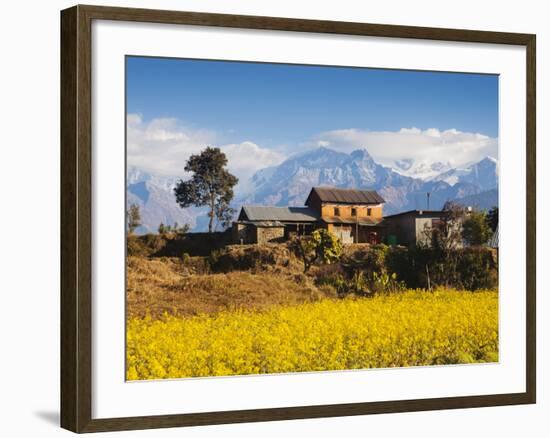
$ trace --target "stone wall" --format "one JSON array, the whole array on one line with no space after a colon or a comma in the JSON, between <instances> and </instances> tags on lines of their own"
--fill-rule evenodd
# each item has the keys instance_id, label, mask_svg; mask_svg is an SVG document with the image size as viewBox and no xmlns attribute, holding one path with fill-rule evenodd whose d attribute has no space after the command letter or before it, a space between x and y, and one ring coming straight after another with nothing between
<instances>
[{"instance_id":1,"label":"stone wall","mask_svg":"<svg viewBox=\"0 0 550 438\"><path fill-rule=\"evenodd\" d=\"M257 236L256 243L260 244L267 243L275 243L284 241L285 237L284 228L285 227L282 226L278 227L257 227L256 230Z\"/></svg>"},{"instance_id":2,"label":"stone wall","mask_svg":"<svg viewBox=\"0 0 550 438\"><path fill-rule=\"evenodd\" d=\"M257 236L256 235L256 227L250 224L246 224L235 222L234 221L232 229L232 239L233 243L238 244L252 244L256 243Z\"/></svg>"}]
</instances>

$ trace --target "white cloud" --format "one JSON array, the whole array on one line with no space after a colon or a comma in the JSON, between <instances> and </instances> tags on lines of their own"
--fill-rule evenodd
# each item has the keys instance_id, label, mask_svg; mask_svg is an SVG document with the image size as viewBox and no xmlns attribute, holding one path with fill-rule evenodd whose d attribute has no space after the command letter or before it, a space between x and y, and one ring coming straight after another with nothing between
<instances>
[{"instance_id":1,"label":"white cloud","mask_svg":"<svg viewBox=\"0 0 550 438\"><path fill-rule=\"evenodd\" d=\"M190 128L183 125L174 118L157 118L145 123L139 114L127 114L127 155L128 165L137 167L155 175L185 177L184 167L190 155L198 153L207 146L216 146L226 153L228 160L228 167L241 181L241 186L258 170L281 163L285 157L281 153L261 147L253 142L248 141L232 144L219 144L218 135L212 131Z\"/></svg>"},{"instance_id":2,"label":"white cloud","mask_svg":"<svg viewBox=\"0 0 550 438\"><path fill-rule=\"evenodd\" d=\"M275 165L279 164L285 159L284 155L274 150L263 148L252 142L245 141L237 144L230 144L221 146L221 150L225 153L228 159L228 166L231 171L240 177L242 182L248 179L258 170Z\"/></svg>"},{"instance_id":3,"label":"white cloud","mask_svg":"<svg viewBox=\"0 0 550 438\"><path fill-rule=\"evenodd\" d=\"M396 160L412 159L416 161L421 160L432 162L440 161L455 166L459 166L479 160L487 156L498 157L498 139L477 133L462 132L455 129L441 130L434 128L423 130L414 127L410 128L403 128L398 131L369 131L357 129L346 129L323 132L316 139L315 144L344 152L350 152L355 149L366 148L376 161L389 166Z\"/></svg>"},{"instance_id":4,"label":"white cloud","mask_svg":"<svg viewBox=\"0 0 550 438\"><path fill-rule=\"evenodd\" d=\"M213 143L216 138L214 133L203 130L195 130L179 125L176 119L170 118L154 119L148 122L144 122L141 116L136 114L128 114L127 119L127 154L128 164L139 168L156 175L171 176L182 176L185 163L191 154L199 152L202 148Z\"/></svg>"},{"instance_id":5,"label":"white cloud","mask_svg":"<svg viewBox=\"0 0 550 438\"><path fill-rule=\"evenodd\" d=\"M216 132L188 127L174 118L159 118L145 122L140 114L127 114L127 154L128 164L158 176L185 177L184 167L190 155L198 153L207 146L218 146L227 154L229 170L240 179L238 191L247 190L246 184L251 176L258 170L280 164L287 156L281 147L276 150L262 147L250 141L243 141L239 143L223 144ZM390 166L397 160L411 160L431 163L439 161L456 167L479 160L488 155L498 158L498 139L475 133L462 132L455 129L441 131L435 128L423 130L413 127L392 131L369 131L358 129L344 129L323 132L303 145L304 147L321 146L348 153L356 149L366 148L377 162ZM291 148L288 153L296 152L296 148Z\"/></svg>"}]
</instances>

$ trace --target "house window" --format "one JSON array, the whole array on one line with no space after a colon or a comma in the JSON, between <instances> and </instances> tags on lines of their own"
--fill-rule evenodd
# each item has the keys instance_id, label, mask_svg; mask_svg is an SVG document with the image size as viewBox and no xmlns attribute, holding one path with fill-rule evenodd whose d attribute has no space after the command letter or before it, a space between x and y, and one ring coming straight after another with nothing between
<instances>
[{"instance_id":1,"label":"house window","mask_svg":"<svg viewBox=\"0 0 550 438\"><path fill-rule=\"evenodd\" d=\"M372 209L371 208L367 208L367 216L371 216L372 212Z\"/></svg>"},{"instance_id":2,"label":"house window","mask_svg":"<svg viewBox=\"0 0 550 438\"><path fill-rule=\"evenodd\" d=\"M336 216L340 216L340 209L337 207L335 207L334 210L334 215Z\"/></svg>"},{"instance_id":3,"label":"house window","mask_svg":"<svg viewBox=\"0 0 550 438\"><path fill-rule=\"evenodd\" d=\"M351 208L351 216L357 216L357 209L355 208Z\"/></svg>"}]
</instances>

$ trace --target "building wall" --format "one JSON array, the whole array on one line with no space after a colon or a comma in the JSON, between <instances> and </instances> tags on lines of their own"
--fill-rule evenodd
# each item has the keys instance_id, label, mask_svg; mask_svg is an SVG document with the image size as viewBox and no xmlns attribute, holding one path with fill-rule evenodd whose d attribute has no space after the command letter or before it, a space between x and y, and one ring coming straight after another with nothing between
<instances>
[{"instance_id":1,"label":"building wall","mask_svg":"<svg viewBox=\"0 0 550 438\"><path fill-rule=\"evenodd\" d=\"M297 236L311 235L314 230L320 226L315 223L298 223L294 224L285 224L284 231L285 240L289 240Z\"/></svg>"},{"instance_id":2,"label":"building wall","mask_svg":"<svg viewBox=\"0 0 550 438\"><path fill-rule=\"evenodd\" d=\"M283 241L285 238L285 231L283 226L279 227L256 227L256 243L260 244L267 243L275 243Z\"/></svg>"},{"instance_id":3,"label":"building wall","mask_svg":"<svg viewBox=\"0 0 550 438\"><path fill-rule=\"evenodd\" d=\"M232 229L232 239L234 243L239 244L252 244L257 242L257 236L255 228L253 225L234 222Z\"/></svg>"},{"instance_id":4,"label":"building wall","mask_svg":"<svg viewBox=\"0 0 550 438\"><path fill-rule=\"evenodd\" d=\"M431 244L431 235L432 225L433 218L416 218L415 222L416 228L415 236L416 244Z\"/></svg>"},{"instance_id":5,"label":"building wall","mask_svg":"<svg viewBox=\"0 0 550 438\"><path fill-rule=\"evenodd\" d=\"M322 205L319 197L316 192L312 192L310 197L309 200L308 206L318 212L322 211L321 210L321 205Z\"/></svg>"},{"instance_id":6,"label":"building wall","mask_svg":"<svg viewBox=\"0 0 550 438\"><path fill-rule=\"evenodd\" d=\"M355 240L355 229L353 233L354 235L354 239L355 243L371 243L376 244L381 243L385 235L385 229L380 227L370 226L359 226L358 229L359 240Z\"/></svg>"},{"instance_id":7,"label":"building wall","mask_svg":"<svg viewBox=\"0 0 550 438\"><path fill-rule=\"evenodd\" d=\"M416 242L424 244L431 245L431 235L430 231L434 228L434 220L438 220L441 218L433 217L431 218L416 218ZM462 223L463 222L459 221L455 223L453 233L461 233ZM464 246L463 242L461 240L455 243L455 248L460 248Z\"/></svg>"},{"instance_id":8,"label":"building wall","mask_svg":"<svg viewBox=\"0 0 550 438\"><path fill-rule=\"evenodd\" d=\"M327 230L339 238L342 242L346 244L354 242L353 231L353 226L345 224L327 224Z\"/></svg>"},{"instance_id":9,"label":"building wall","mask_svg":"<svg viewBox=\"0 0 550 438\"><path fill-rule=\"evenodd\" d=\"M366 218L375 219L381 219L383 214L383 209L382 204L370 205L353 205L347 204L325 203L321 204L321 217L325 218L327 217L335 217L335 208L339 209L339 217L346 219L368 219ZM352 216L352 208L356 208L357 216ZM370 216L368 213L370 208Z\"/></svg>"},{"instance_id":10,"label":"building wall","mask_svg":"<svg viewBox=\"0 0 550 438\"><path fill-rule=\"evenodd\" d=\"M439 219L439 216L431 216L427 215L423 217L419 217L415 215L410 215L406 214L400 216L385 218L384 223L387 228L386 236L392 235L396 236L397 244L407 246L413 246L419 244L425 244L429 245L431 242L431 235L430 231L433 227L433 221ZM459 223L456 227L460 227Z\"/></svg>"},{"instance_id":11,"label":"building wall","mask_svg":"<svg viewBox=\"0 0 550 438\"><path fill-rule=\"evenodd\" d=\"M392 235L396 236L396 243L399 245L410 246L416 244L416 239L417 231L415 217L411 215L404 215L384 219L384 222L387 228L387 236Z\"/></svg>"}]
</instances>

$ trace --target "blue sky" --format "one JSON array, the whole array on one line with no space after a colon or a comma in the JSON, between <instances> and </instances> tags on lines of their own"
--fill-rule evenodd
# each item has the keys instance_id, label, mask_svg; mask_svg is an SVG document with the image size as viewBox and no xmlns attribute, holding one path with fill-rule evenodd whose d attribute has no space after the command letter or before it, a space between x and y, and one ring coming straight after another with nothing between
<instances>
[{"instance_id":1,"label":"blue sky","mask_svg":"<svg viewBox=\"0 0 550 438\"><path fill-rule=\"evenodd\" d=\"M148 145L158 154L172 150L179 139L180 150L193 149L194 142L208 142L220 146L227 145L252 144L265 155L273 154L263 165L279 161L294 151L308 147L327 146L347 150L366 146L381 163L413 155L432 156L436 137L443 156L464 150L464 163L488 152L496 156L498 132L498 77L490 75L311 66L133 57L127 57L127 111L137 132L128 139L136 143L135 148L129 148L129 157L136 152L143 153L136 161L138 165L152 159L142 155ZM445 151L441 146L453 143L457 147ZM389 147L395 153L386 155ZM163 157L164 163L174 158Z\"/></svg>"},{"instance_id":2,"label":"blue sky","mask_svg":"<svg viewBox=\"0 0 550 438\"><path fill-rule=\"evenodd\" d=\"M320 131L355 127L373 130L397 130L403 127L436 128L443 130L451 128L469 132L477 132L494 137L498 136L498 78L493 75L466 74L291 65L130 57L127 61L127 112L142 114L146 120L158 117L177 117L201 128L214 129L234 137L244 136L262 143L289 143L309 137Z\"/></svg>"}]
</instances>

